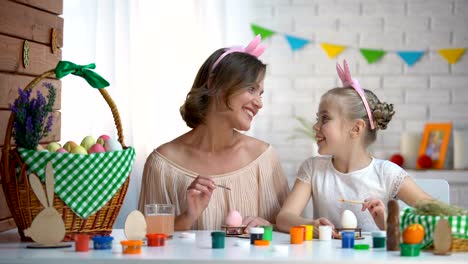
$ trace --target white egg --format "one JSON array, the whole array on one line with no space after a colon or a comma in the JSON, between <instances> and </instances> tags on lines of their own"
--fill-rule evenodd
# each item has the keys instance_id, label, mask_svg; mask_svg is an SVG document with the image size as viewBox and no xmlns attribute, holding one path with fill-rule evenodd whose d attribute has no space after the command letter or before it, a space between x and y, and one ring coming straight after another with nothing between
<instances>
[{"instance_id":1,"label":"white egg","mask_svg":"<svg viewBox=\"0 0 468 264\"><path fill-rule=\"evenodd\" d=\"M341 222L342 228L356 228L357 226L357 219L355 215L352 211L348 210L344 210L341 216Z\"/></svg>"}]
</instances>

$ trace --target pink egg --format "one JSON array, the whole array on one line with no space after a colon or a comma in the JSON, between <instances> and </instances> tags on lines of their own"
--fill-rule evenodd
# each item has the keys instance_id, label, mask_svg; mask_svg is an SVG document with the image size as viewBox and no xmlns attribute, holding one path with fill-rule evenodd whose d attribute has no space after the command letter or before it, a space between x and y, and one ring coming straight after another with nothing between
<instances>
[{"instance_id":1,"label":"pink egg","mask_svg":"<svg viewBox=\"0 0 468 264\"><path fill-rule=\"evenodd\" d=\"M68 151L64 148L63 147L58 149L57 148L56 153L67 153Z\"/></svg>"},{"instance_id":2,"label":"pink egg","mask_svg":"<svg viewBox=\"0 0 468 264\"><path fill-rule=\"evenodd\" d=\"M240 213L236 210L231 210L228 214L225 219L225 225L230 226L241 226L242 224L242 217Z\"/></svg>"},{"instance_id":3,"label":"pink egg","mask_svg":"<svg viewBox=\"0 0 468 264\"><path fill-rule=\"evenodd\" d=\"M89 154L96 153L100 153L105 152L105 149L101 144L97 143L93 145L92 145L88 151Z\"/></svg>"}]
</instances>

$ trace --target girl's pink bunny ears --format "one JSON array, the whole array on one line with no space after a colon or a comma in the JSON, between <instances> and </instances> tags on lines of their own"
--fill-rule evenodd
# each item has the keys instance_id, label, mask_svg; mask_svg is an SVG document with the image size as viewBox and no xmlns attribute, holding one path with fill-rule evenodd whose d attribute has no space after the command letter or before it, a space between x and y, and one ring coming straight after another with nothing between
<instances>
[{"instance_id":1,"label":"girl's pink bunny ears","mask_svg":"<svg viewBox=\"0 0 468 264\"><path fill-rule=\"evenodd\" d=\"M258 57L263 53L266 48L266 46L262 44L260 44L261 40L261 36L257 35L246 47L238 46L233 47L226 49L226 50L215 62L212 67L211 71L213 71L222 59L229 54L235 52L241 52L249 54L253 56Z\"/></svg>"},{"instance_id":2,"label":"girl's pink bunny ears","mask_svg":"<svg viewBox=\"0 0 468 264\"><path fill-rule=\"evenodd\" d=\"M352 78L349 69L346 59L343 62L343 68L342 68L337 61L336 67L338 75L340 78L342 82L344 87L348 87L349 86L355 89L361 98L362 101L365 107L369 120L371 130L375 129L375 127L372 113L369 106L367 99L366 99L364 90L361 87L359 83L356 79Z\"/></svg>"}]
</instances>

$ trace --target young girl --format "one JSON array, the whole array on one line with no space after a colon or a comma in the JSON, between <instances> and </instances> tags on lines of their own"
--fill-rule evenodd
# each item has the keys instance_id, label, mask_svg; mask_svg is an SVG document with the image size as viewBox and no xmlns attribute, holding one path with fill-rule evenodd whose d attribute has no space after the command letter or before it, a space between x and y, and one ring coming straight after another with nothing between
<instances>
[{"instance_id":1,"label":"young girl","mask_svg":"<svg viewBox=\"0 0 468 264\"><path fill-rule=\"evenodd\" d=\"M368 146L376 140L377 130L386 129L389 122L394 114L393 105L382 102L369 90L362 89L357 81L351 77L346 61L344 61L344 70L337 64L338 74L343 83L343 87L331 89L322 96L317 115L317 121L313 128L316 134L319 154L328 156L312 157L303 162L300 168L292 191L285 202L277 218L277 226L279 230L288 232L290 227L301 224L326 225L341 227L341 213L346 209L351 210L357 217L358 227L364 231L385 230L385 206L390 199L398 198L410 205L421 199L430 199L430 196L420 189L404 170L390 161L373 158L367 150ZM321 217L316 220L304 218L300 216L311 196L313 204L314 217ZM340 202L340 199L364 201L363 205ZM318 235L318 227L313 234Z\"/></svg>"},{"instance_id":2,"label":"young girl","mask_svg":"<svg viewBox=\"0 0 468 264\"><path fill-rule=\"evenodd\" d=\"M238 131L248 131L256 115L262 107L263 86L266 67L258 58L265 48L260 42L259 35L246 47L222 48L216 51L202 64L184 103L180 109L181 117L192 130L160 146L149 155L145 164L140 194L139 207L142 212L145 204L159 203L175 205L175 230L200 229L220 229L230 210L236 210L244 217L242 223L248 227L273 224L277 215L289 191L288 185L275 150L272 146ZM223 186L231 189L217 188Z\"/></svg>"}]
</instances>

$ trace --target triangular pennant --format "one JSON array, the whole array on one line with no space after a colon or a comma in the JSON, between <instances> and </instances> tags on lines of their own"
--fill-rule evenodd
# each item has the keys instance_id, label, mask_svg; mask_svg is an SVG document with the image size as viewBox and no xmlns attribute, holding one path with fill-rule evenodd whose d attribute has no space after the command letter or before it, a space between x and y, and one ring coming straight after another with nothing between
<instances>
[{"instance_id":1,"label":"triangular pennant","mask_svg":"<svg viewBox=\"0 0 468 264\"><path fill-rule=\"evenodd\" d=\"M442 49L438 50L439 54L443 57L451 64L455 64L465 52L466 48L456 48L454 49Z\"/></svg>"},{"instance_id":2,"label":"triangular pennant","mask_svg":"<svg viewBox=\"0 0 468 264\"><path fill-rule=\"evenodd\" d=\"M346 46L338 45L327 43L321 43L320 45L331 59L335 57L341 53L345 48L346 50Z\"/></svg>"},{"instance_id":3,"label":"triangular pennant","mask_svg":"<svg viewBox=\"0 0 468 264\"><path fill-rule=\"evenodd\" d=\"M371 64L381 59L386 53L387 52L383 50L367 49L360 49L361 54L363 55L369 64Z\"/></svg>"},{"instance_id":4,"label":"triangular pennant","mask_svg":"<svg viewBox=\"0 0 468 264\"><path fill-rule=\"evenodd\" d=\"M266 38L270 37L276 33L276 32L266 28L258 26L259 25L251 24L251 28L255 36L259 34L260 34L262 39L266 39Z\"/></svg>"},{"instance_id":5,"label":"triangular pennant","mask_svg":"<svg viewBox=\"0 0 468 264\"><path fill-rule=\"evenodd\" d=\"M309 43L310 43L310 41L306 39L296 37L289 35L286 34L285 36L292 50L294 51L302 48Z\"/></svg>"},{"instance_id":6,"label":"triangular pennant","mask_svg":"<svg viewBox=\"0 0 468 264\"><path fill-rule=\"evenodd\" d=\"M397 51L397 53L405 62L408 66L412 66L413 65L424 55L424 51Z\"/></svg>"}]
</instances>

